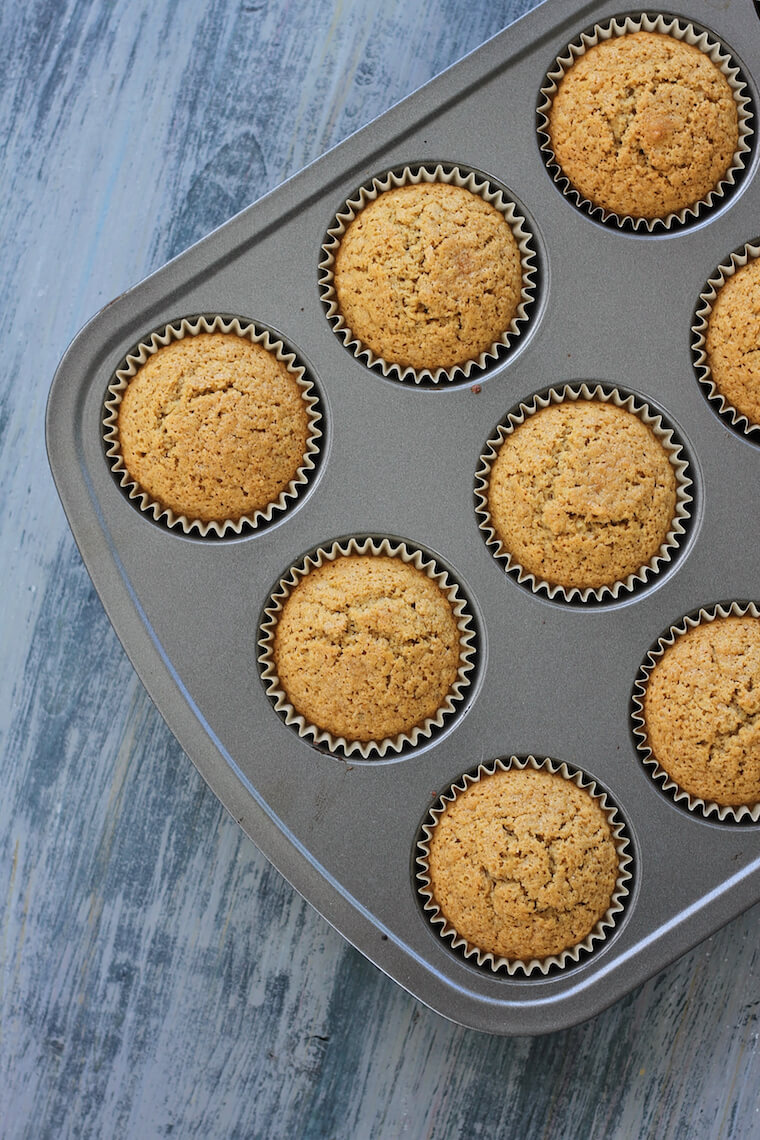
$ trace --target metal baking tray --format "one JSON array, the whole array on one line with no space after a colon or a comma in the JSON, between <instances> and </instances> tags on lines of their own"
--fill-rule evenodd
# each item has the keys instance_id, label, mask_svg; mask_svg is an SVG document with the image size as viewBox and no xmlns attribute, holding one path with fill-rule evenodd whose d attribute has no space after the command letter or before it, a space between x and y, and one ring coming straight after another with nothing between
<instances>
[{"instance_id":1,"label":"metal baking tray","mask_svg":"<svg viewBox=\"0 0 760 1140\"><path fill-rule=\"evenodd\" d=\"M712 822L684 811L655 786L637 756L630 720L631 687L647 650L684 613L723 600L758 599L760 449L718 418L695 381L689 338L699 292L730 252L757 237L760 197L756 144L739 189L695 224L657 237L620 232L583 215L555 187L540 154L535 120L539 89L555 56L584 28L620 13L619 4L548 1L106 307L78 334L55 372L47 413L47 443L53 475L79 549L113 625L148 692L201 774L235 819L287 879L357 948L420 1001L458 1023L500 1035L556 1031L596 1014L760 898L760 828ZM124 354L150 331L177 317L201 312L238 314L278 331L300 352L318 382L326 414L326 446L312 490L276 524L232 541L208 541L171 532L138 512L116 483L106 459L101 426L105 388ZM363 762L324 754L282 722L265 693L257 664L261 611L278 579L308 551L338 537L369 534L404 539L439 556L472 598L481 634L476 683L450 729L403 757ZM529 328L504 361L483 376L434 390L384 378L351 355L329 325L318 287L320 248L336 210L369 177L393 167L439 160L485 172L523 204L536 234L540 264L540 296ZM535 391L569 381L606 381L649 399L666 413L685 441L697 485L693 523L678 559L643 589L602 606L561 605L532 594L503 572L478 532L474 508L475 473L485 442L510 408ZM545 976L501 976L469 964L440 939L422 914L414 883L414 845L421 822L437 793L478 762L512 754L549 756L582 769L611 793L628 826L634 859L633 889L612 937L573 968ZM743 69L757 107L754 76L760 76L760 27L752 0L694 1L670 13L704 25L726 43Z\"/></svg>"}]
</instances>

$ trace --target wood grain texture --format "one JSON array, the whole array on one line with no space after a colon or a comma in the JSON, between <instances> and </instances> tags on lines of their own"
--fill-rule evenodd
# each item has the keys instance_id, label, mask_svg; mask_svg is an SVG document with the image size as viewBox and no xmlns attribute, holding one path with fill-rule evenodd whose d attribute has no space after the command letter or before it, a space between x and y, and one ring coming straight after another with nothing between
<instances>
[{"instance_id":1,"label":"wood grain texture","mask_svg":"<svg viewBox=\"0 0 760 1140\"><path fill-rule=\"evenodd\" d=\"M0 373L0 648L0 884L0 1135L5 1138L198 1137L394 1138L399 1137L750 1137L758 1135L760 968L756 907L591 1023L547 1037L499 1039L456 1027L425 1009L356 953L284 882L221 809L156 713L121 649L79 559L53 488L44 453L43 415L54 367L71 336L100 306L530 8L532 0L319 0L184 0L180 6L165 0L31 0L30 5L0 5L0 206L3 367Z\"/></svg>"}]
</instances>

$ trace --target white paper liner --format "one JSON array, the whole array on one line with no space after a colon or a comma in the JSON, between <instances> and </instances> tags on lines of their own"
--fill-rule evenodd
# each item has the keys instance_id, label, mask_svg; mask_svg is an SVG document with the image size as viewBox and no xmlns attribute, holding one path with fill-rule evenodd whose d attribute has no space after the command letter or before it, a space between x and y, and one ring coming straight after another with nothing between
<instances>
[{"instance_id":1,"label":"white paper liner","mask_svg":"<svg viewBox=\"0 0 760 1140\"><path fill-rule=\"evenodd\" d=\"M271 521L275 513L285 511L299 496L309 482L316 465L315 458L320 453L322 436L320 403L314 384L307 376L305 367L297 361L296 355L266 329L244 319L208 314L178 319L167 324L139 343L125 358L124 364L116 370L104 404L106 414L103 423L106 454L115 477L135 506L170 529L180 528L186 535L196 531L202 538L211 535L222 537L231 533L238 535L249 529L254 530ZM123 393L142 365L162 347L188 336L211 332L230 333L243 337L273 353L294 377L301 391L309 421L309 435L302 462L292 480L279 496L265 507L236 519L204 521L177 514L157 501L135 481L125 466L121 452L118 430L118 415Z\"/></svg>"},{"instance_id":2,"label":"white paper liner","mask_svg":"<svg viewBox=\"0 0 760 1140\"><path fill-rule=\"evenodd\" d=\"M478 525L491 552L519 584L527 587L534 593L543 593L553 600L587 603L615 599L623 592L630 592L643 585L670 561L679 547L691 514L693 480L688 473L689 467L683 448L659 412L655 412L644 400L607 385L582 383L565 385L533 396L510 412L487 443L476 474L475 494ZM504 547L493 526L488 504L488 491L491 468L505 439L530 416L552 404L559 404L567 400L596 400L609 403L633 413L651 429L668 454L676 479L676 505L671 527L658 551L650 561L624 579L598 587L569 587L553 584L527 571Z\"/></svg>"},{"instance_id":3,"label":"white paper liner","mask_svg":"<svg viewBox=\"0 0 760 1140\"><path fill-rule=\"evenodd\" d=\"M753 116L749 91L738 67L728 51L712 33L701 31L687 21L666 16L641 13L618 17L581 33L554 62L540 91L537 113L540 150L552 178L566 197L591 217L611 225L653 232L685 224L717 204L737 180L746 163L753 131L750 121ZM643 218L620 214L593 203L579 192L564 174L554 153L549 130L549 110L562 78L580 56L593 46L610 38L643 30L670 35L702 50L722 72L731 87L737 107L738 121L738 142L731 164L720 182L701 200L664 217Z\"/></svg>"},{"instance_id":4,"label":"white paper liner","mask_svg":"<svg viewBox=\"0 0 760 1140\"><path fill-rule=\"evenodd\" d=\"M633 731L639 756L653 781L679 805L706 818L714 817L721 822L748 822L757 823L760 818L760 804L735 806L723 805L694 796L679 786L660 765L649 747L644 712L644 701L649 678L655 666L669 647L676 643L677 638L705 622L712 622L718 618L737 617L747 617L760 618L760 609L753 603L734 602L718 603L710 608L701 608L695 616L686 615L679 623L673 625L659 638L657 643L647 654L639 670L634 684L631 715Z\"/></svg>"},{"instance_id":5,"label":"white paper liner","mask_svg":"<svg viewBox=\"0 0 760 1140\"><path fill-rule=\"evenodd\" d=\"M414 748L443 728L463 699L471 683L474 664L476 632L472 612L456 581L438 562L412 545L384 537L368 536L333 541L331 545L317 548L282 577L265 607L261 628L259 660L262 680L273 706L285 723L295 728L299 736L342 756L377 759ZM441 707L421 725L397 736L364 742L337 736L311 723L293 707L280 683L273 654L276 629L280 614L294 587L310 572L325 563L347 555L367 555L395 557L413 565L436 583L450 603L460 637L460 662L456 678Z\"/></svg>"},{"instance_id":6,"label":"white paper liner","mask_svg":"<svg viewBox=\"0 0 760 1140\"><path fill-rule=\"evenodd\" d=\"M760 424L752 421L729 401L714 382L706 351L706 340L710 316L719 292L727 280L738 271L760 255L760 244L746 243L740 251L732 253L728 261L719 265L714 276L710 277L700 295L692 331L692 352L697 379L708 400L717 412L726 418L730 425L743 435L756 439L760 434Z\"/></svg>"},{"instance_id":7,"label":"white paper liner","mask_svg":"<svg viewBox=\"0 0 760 1140\"><path fill-rule=\"evenodd\" d=\"M446 168L439 164L433 166L408 167L373 178L370 184L360 187L354 196L346 201L329 228L322 249L323 256L319 264L320 275L319 284L328 319L336 333L355 356L369 367L377 366L384 376L418 384L425 383L442 384L453 381L458 374L468 379L475 370L478 375L487 369L490 364L502 358L504 352L520 334L529 318L536 294L537 260L534 237L525 218L513 201L493 186L486 176L461 167ZM522 273L521 299L510 325L490 347L475 358L449 368L419 369L384 360L360 341L346 324L340 311L334 285L333 265L342 236L360 211L383 192L390 189L424 182L429 183L441 182L463 188L477 194L501 212L509 223L520 254Z\"/></svg>"},{"instance_id":8,"label":"white paper liner","mask_svg":"<svg viewBox=\"0 0 760 1140\"><path fill-rule=\"evenodd\" d=\"M425 915L442 939L467 959L474 958L478 966L490 969L493 973L504 971L511 976L520 973L546 975L551 969L562 969L577 964L580 958L608 939L624 908L632 877L628 838L619 810L606 794L587 774L547 757L538 759L532 755L521 758L513 756L479 764L475 774L465 773L439 796L439 806L431 807L417 843L416 864L416 883ZM509 959L481 949L460 935L439 909L433 894L428 865L431 839L440 818L461 792L499 770L529 768L545 770L569 780L588 793L599 805L606 815L618 853L618 875L608 910L582 941L558 954L541 959Z\"/></svg>"}]
</instances>

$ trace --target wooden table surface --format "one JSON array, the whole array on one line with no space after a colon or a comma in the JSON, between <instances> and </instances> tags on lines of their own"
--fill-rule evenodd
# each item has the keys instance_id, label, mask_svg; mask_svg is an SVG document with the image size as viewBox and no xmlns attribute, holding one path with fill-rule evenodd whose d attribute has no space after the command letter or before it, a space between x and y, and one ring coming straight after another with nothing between
<instances>
[{"instance_id":1,"label":"wooden table surface","mask_svg":"<svg viewBox=\"0 0 760 1140\"><path fill-rule=\"evenodd\" d=\"M0 879L5 900L0 920L0 1134L4 1137L316 1137L689 1137L758 1137L760 971L757 906L590 1023L544 1037L498 1038L461 1028L427 1010L353 950L272 868L210 793L152 705L118 643L75 548L47 468L43 429L45 402L57 361L75 332L102 305L532 7L532 0L371 0L31 0L26 6L6 1L0 8L0 124L2 180L0 270L4 363L0 376L0 646Z\"/></svg>"}]
</instances>

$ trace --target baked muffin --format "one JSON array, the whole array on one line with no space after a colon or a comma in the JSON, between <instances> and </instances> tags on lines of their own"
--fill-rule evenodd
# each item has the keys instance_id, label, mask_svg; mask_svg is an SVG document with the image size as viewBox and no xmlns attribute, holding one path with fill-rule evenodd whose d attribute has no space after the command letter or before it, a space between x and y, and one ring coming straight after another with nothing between
<instances>
[{"instance_id":1,"label":"baked muffin","mask_svg":"<svg viewBox=\"0 0 760 1140\"><path fill-rule=\"evenodd\" d=\"M754 258L725 280L717 295L709 317L705 340L706 361L713 383L724 399L754 426L760 426L760 259Z\"/></svg>"},{"instance_id":2,"label":"baked muffin","mask_svg":"<svg viewBox=\"0 0 760 1140\"><path fill-rule=\"evenodd\" d=\"M201 332L172 341L147 357L122 393L117 422L118 444L124 466L131 477L151 499L178 515L203 522L237 520L264 509L286 490L303 463L310 435L309 407L295 373L271 351L240 334L223 332Z\"/></svg>"},{"instance_id":3,"label":"baked muffin","mask_svg":"<svg viewBox=\"0 0 760 1140\"><path fill-rule=\"evenodd\" d=\"M506 216L478 194L466 188L442 182L422 183L384 190L352 219L340 240L333 267L333 284L339 313L356 338L384 361L418 370L449 369L479 357L507 332L521 302L522 272L520 251Z\"/></svg>"},{"instance_id":4,"label":"baked muffin","mask_svg":"<svg viewBox=\"0 0 760 1140\"><path fill-rule=\"evenodd\" d=\"M647 745L654 759L679 788L704 801L733 807L760 803L760 618L730 616L703 622L677 637L656 662L647 681L642 713Z\"/></svg>"},{"instance_id":5,"label":"baked muffin","mask_svg":"<svg viewBox=\"0 0 760 1140\"><path fill-rule=\"evenodd\" d=\"M728 79L703 51L669 34L641 30L600 41L578 57L562 77L548 113L548 132L556 160L565 176L584 199L618 215L647 219L664 218L699 202L722 181L732 163L739 140L738 108Z\"/></svg>"},{"instance_id":6,"label":"baked muffin","mask_svg":"<svg viewBox=\"0 0 760 1140\"><path fill-rule=\"evenodd\" d=\"M592 795L570 780L546 770L527 767L499 769L458 792L455 800L448 803L430 834L428 868L431 896L444 918L470 946L498 957L525 962L557 955L585 940L610 908L620 868L617 847L606 812Z\"/></svg>"},{"instance_id":7,"label":"baked muffin","mask_svg":"<svg viewBox=\"0 0 760 1140\"><path fill-rule=\"evenodd\" d=\"M422 725L442 709L457 677L460 664L460 635L452 604L436 582L412 564L392 555L348 554L321 563L300 579L285 601L276 624L272 653L279 685L294 708L309 724L347 741L371 742L396 737Z\"/></svg>"},{"instance_id":8,"label":"baked muffin","mask_svg":"<svg viewBox=\"0 0 760 1140\"><path fill-rule=\"evenodd\" d=\"M566 588L598 588L622 581L645 566L659 551L673 525L676 510L677 488L675 470L661 441L637 415L611 403L591 399L565 400L526 417L504 440L493 463L488 480L487 501L491 524L504 552L538 580Z\"/></svg>"}]
</instances>

